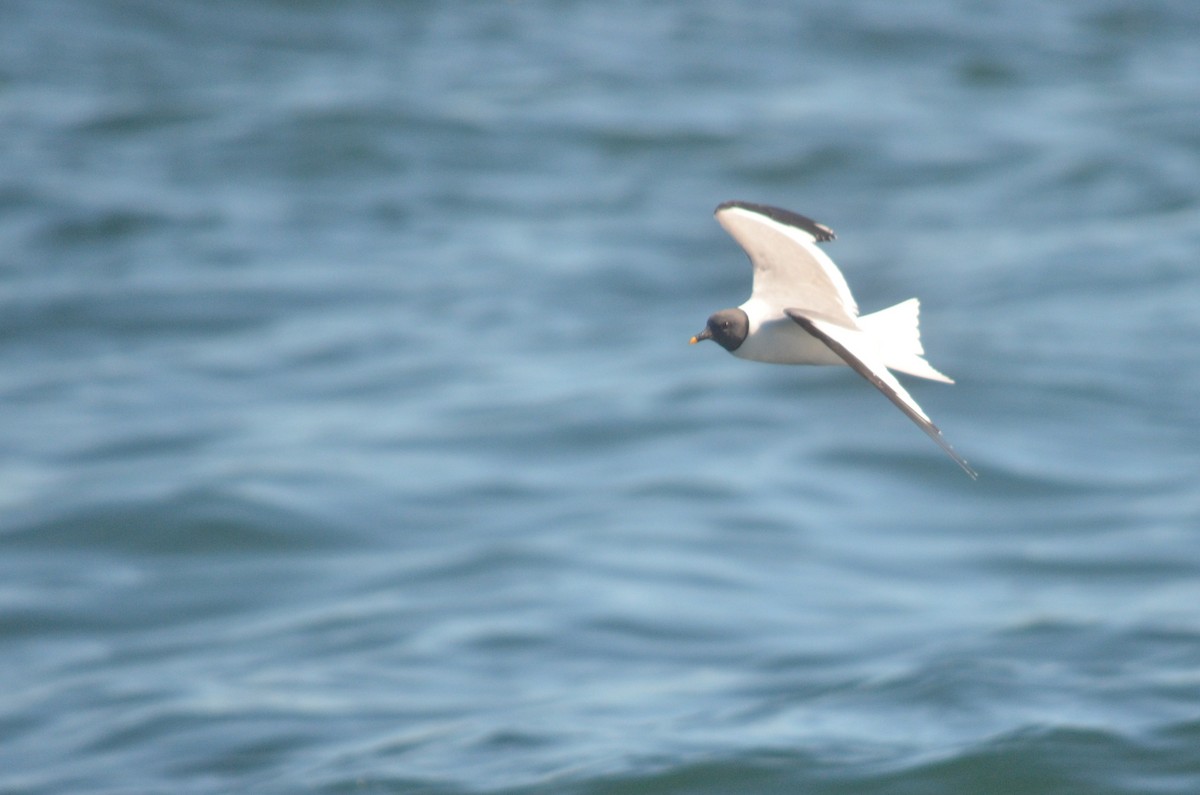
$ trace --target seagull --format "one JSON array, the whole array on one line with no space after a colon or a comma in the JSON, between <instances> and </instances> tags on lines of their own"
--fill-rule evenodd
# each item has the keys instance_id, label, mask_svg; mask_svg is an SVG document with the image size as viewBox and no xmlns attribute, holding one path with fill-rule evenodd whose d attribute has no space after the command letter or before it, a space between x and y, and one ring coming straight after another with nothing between
<instances>
[{"instance_id":1,"label":"seagull","mask_svg":"<svg viewBox=\"0 0 1200 795\"><path fill-rule=\"evenodd\" d=\"M715 218L746 252L753 267L753 286L750 298L739 306L711 314L704 329L690 339L691 344L711 339L738 358L777 364L848 365L880 391L942 448L973 480L978 475L954 449L890 370L946 383L954 382L923 359L919 331L919 302L915 297L869 315L861 316L846 281L834 262L815 244L835 240L834 230L805 216L780 208L742 201L727 201L715 208Z\"/></svg>"}]
</instances>

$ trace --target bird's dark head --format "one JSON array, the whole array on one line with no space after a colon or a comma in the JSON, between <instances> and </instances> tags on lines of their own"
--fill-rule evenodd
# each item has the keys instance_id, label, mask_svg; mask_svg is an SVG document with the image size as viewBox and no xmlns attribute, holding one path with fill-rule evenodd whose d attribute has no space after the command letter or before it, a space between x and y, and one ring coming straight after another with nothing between
<instances>
[{"instance_id":1,"label":"bird's dark head","mask_svg":"<svg viewBox=\"0 0 1200 795\"><path fill-rule=\"evenodd\" d=\"M719 311L710 316L703 331L691 338L690 344L710 339L715 341L728 351L733 352L743 343L749 333L749 318L741 308L732 308Z\"/></svg>"}]
</instances>

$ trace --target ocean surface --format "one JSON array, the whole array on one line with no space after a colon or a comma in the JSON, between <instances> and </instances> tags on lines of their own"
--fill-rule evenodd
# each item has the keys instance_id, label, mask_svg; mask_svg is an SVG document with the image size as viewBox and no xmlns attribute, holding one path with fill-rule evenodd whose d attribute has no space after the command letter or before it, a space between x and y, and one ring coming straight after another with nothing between
<instances>
[{"instance_id":1,"label":"ocean surface","mask_svg":"<svg viewBox=\"0 0 1200 795\"><path fill-rule=\"evenodd\" d=\"M694 2L521 0L424 2L8 0L0 5L0 793L352 793L652 795L695 793L1196 795L1200 786L1200 7L1190 0L1058 3L983 0ZM688 341L712 311L742 302L751 280L744 254L710 216L728 198L771 203L813 216L839 233L827 247L867 312L919 295L928 359L958 383L904 382L980 476L974 483L889 402L848 369L761 366Z\"/></svg>"}]
</instances>

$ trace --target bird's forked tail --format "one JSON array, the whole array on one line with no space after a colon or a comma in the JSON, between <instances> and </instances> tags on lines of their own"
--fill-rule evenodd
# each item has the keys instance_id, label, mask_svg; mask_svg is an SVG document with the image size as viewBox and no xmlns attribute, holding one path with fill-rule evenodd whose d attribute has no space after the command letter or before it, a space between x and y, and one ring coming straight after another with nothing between
<instances>
[{"instance_id":1,"label":"bird's forked tail","mask_svg":"<svg viewBox=\"0 0 1200 795\"><path fill-rule=\"evenodd\" d=\"M885 365L890 369L911 375L947 383L954 383L952 379L933 368L922 356L924 352L920 339L919 322L919 301L914 297L885 309L858 318L859 324L877 343Z\"/></svg>"}]
</instances>

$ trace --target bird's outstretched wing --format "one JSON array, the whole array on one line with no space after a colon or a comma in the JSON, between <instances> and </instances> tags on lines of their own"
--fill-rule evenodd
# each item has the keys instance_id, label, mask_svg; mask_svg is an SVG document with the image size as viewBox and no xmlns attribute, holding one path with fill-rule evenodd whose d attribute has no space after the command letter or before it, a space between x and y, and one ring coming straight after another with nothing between
<instances>
[{"instance_id":1,"label":"bird's outstretched wing","mask_svg":"<svg viewBox=\"0 0 1200 795\"><path fill-rule=\"evenodd\" d=\"M883 364L879 357L863 345L861 332L846 328L835 322L820 317L818 313L803 309L785 308L785 314L810 334L822 341L852 368L879 390L927 434L974 480L978 475L944 438L940 430L929 418L905 389Z\"/></svg>"},{"instance_id":2,"label":"bird's outstretched wing","mask_svg":"<svg viewBox=\"0 0 1200 795\"><path fill-rule=\"evenodd\" d=\"M715 218L746 252L753 266L753 298L779 310L798 306L812 309L837 322L854 329L858 308L844 277L834 263L816 244L834 239L835 235L831 229L806 217L780 208L740 201L729 201L717 206Z\"/></svg>"}]
</instances>

